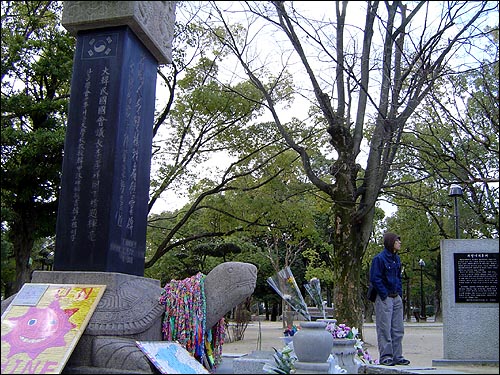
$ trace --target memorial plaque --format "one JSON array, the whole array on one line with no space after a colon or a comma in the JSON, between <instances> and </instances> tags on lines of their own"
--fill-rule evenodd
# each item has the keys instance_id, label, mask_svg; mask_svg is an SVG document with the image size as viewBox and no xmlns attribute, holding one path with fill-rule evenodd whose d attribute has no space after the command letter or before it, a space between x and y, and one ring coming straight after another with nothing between
<instances>
[{"instance_id":1,"label":"memorial plaque","mask_svg":"<svg viewBox=\"0 0 500 375\"><path fill-rule=\"evenodd\" d=\"M140 276L144 275L144 267L152 137L154 114L157 62L128 27L122 27L84 31L78 33L65 145L61 191L56 232L56 247L54 263L54 271L93 271L118 272Z\"/></svg>"},{"instance_id":2,"label":"memorial plaque","mask_svg":"<svg viewBox=\"0 0 500 375\"><path fill-rule=\"evenodd\" d=\"M499 303L499 253L454 253L454 259L455 281L455 303Z\"/></svg>"}]
</instances>

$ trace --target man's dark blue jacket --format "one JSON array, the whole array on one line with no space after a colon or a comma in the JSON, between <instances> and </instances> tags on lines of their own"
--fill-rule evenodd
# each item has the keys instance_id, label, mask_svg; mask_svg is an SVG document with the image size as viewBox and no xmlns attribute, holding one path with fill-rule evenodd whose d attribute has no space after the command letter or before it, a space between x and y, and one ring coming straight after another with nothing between
<instances>
[{"instance_id":1,"label":"man's dark blue jacket","mask_svg":"<svg viewBox=\"0 0 500 375\"><path fill-rule=\"evenodd\" d=\"M378 294L382 300L385 300L389 294L399 294L402 298L402 284L401 261L399 255L391 252L385 248L373 258L370 270L370 281L375 288Z\"/></svg>"}]
</instances>

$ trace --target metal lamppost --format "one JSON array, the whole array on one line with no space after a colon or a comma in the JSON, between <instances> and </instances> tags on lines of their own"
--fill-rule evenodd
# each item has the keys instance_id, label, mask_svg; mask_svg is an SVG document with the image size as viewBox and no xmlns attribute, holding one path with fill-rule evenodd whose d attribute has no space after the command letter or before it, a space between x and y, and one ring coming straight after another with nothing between
<instances>
[{"instance_id":1,"label":"metal lamppost","mask_svg":"<svg viewBox=\"0 0 500 375\"><path fill-rule=\"evenodd\" d=\"M453 184L450 187L449 196L454 198L455 220L455 236L458 240L460 238L459 229L459 218L458 201L458 197L463 196L463 191L462 189L459 185Z\"/></svg>"},{"instance_id":2,"label":"metal lamppost","mask_svg":"<svg viewBox=\"0 0 500 375\"><path fill-rule=\"evenodd\" d=\"M403 295L406 297L403 300L404 305L404 309L406 312L406 319L407 321L411 321L411 317L410 298L410 279L408 275L404 266L402 268L402 278L405 283L406 281L406 290Z\"/></svg>"},{"instance_id":3,"label":"metal lamppost","mask_svg":"<svg viewBox=\"0 0 500 375\"><path fill-rule=\"evenodd\" d=\"M420 305L421 317L422 319L426 319L426 315L424 302L423 287L423 267L425 267L425 263L423 259L421 259L419 260L420 270L420 298L421 296Z\"/></svg>"}]
</instances>

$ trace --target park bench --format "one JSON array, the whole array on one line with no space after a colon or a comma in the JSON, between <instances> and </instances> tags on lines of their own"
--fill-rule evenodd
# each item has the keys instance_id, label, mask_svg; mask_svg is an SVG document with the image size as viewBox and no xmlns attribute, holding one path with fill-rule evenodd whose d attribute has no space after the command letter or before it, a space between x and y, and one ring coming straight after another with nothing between
<instances>
[{"instance_id":1,"label":"park bench","mask_svg":"<svg viewBox=\"0 0 500 375\"><path fill-rule=\"evenodd\" d=\"M319 319L323 319L323 315L317 307L308 307L308 311L311 317L311 320L315 321L315 320ZM325 311L326 318L331 319L333 318L334 314L334 307L327 307L326 306Z\"/></svg>"}]
</instances>

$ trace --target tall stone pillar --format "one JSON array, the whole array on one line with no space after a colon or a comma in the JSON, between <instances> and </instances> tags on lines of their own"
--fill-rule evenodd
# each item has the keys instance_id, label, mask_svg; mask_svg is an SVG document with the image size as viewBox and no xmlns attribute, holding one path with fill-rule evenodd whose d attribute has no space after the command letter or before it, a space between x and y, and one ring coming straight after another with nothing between
<instances>
[{"instance_id":1,"label":"tall stone pillar","mask_svg":"<svg viewBox=\"0 0 500 375\"><path fill-rule=\"evenodd\" d=\"M144 267L150 175L152 136L155 103L156 75L158 64L171 63L171 48L175 16L175 1L65 1L62 22L64 27L77 38L65 145L56 233L54 271L79 271L116 272L140 276L144 276Z\"/></svg>"}]
</instances>

